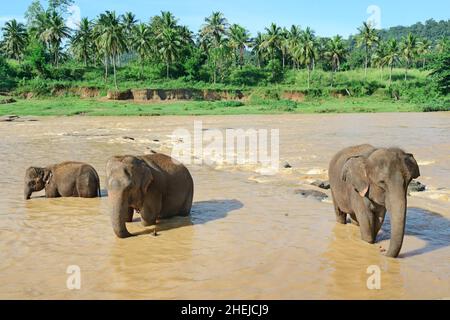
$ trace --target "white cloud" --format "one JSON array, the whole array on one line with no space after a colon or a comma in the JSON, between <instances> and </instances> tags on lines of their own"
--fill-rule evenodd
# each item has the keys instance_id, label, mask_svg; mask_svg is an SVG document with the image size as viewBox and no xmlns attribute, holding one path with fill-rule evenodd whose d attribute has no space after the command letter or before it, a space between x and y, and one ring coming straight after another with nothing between
<instances>
[{"instance_id":1,"label":"white cloud","mask_svg":"<svg viewBox=\"0 0 450 320\"><path fill-rule=\"evenodd\" d=\"M66 20L66 26L72 29L77 29L79 26L81 19L81 11L79 6L75 5L71 5L68 9L68 16Z\"/></svg>"}]
</instances>

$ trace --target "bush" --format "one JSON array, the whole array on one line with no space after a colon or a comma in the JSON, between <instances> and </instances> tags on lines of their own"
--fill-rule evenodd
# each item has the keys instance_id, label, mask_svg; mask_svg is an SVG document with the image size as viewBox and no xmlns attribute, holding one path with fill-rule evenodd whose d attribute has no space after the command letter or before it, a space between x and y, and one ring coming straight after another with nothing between
<instances>
[{"instance_id":1,"label":"bush","mask_svg":"<svg viewBox=\"0 0 450 320\"><path fill-rule=\"evenodd\" d=\"M8 91L15 87L16 83L14 79L14 72L4 58L0 56L0 91Z\"/></svg>"},{"instance_id":2,"label":"bush","mask_svg":"<svg viewBox=\"0 0 450 320\"><path fill-rule=\"evenodd\" d=\"M268 78L268 74L263 70L252 65L247 65L243 67L233 70L230 75L230 83L236 85L251 86L255 86L259 84Z\"/></svg>"},{"instance_id":3,"label":"bush","mask_svg":"<svg viewBox=\"0 0 450 320\"><path fill-rule=\"evenodd\" d=\"M246 105L242 102L240 101L236 101L230 100L232 101L219 101L215 103L217 106L218 107L240 107Z\"/></svg>"}]
</instances>

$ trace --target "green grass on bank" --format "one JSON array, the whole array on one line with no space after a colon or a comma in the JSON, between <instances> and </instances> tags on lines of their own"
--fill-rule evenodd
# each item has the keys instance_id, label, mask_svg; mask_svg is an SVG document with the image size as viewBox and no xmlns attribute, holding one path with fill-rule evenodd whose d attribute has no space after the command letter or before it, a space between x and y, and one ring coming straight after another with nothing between
<instances>
[{"instance_id":1,"label":"green grass on bank","mask_svg":"<svg viewBox=\"0 0 450 320\"><path fill-rule=\"evenodd\" d=\"M374 97L308 99L304 102L298 103L286 100L262 100L258 102L218 101L213 102L203 101L180 101L153 103L138 103L126 101L102 101L95 99L82 99L75 97L63 97L59 98L32 99L28 100L20 99L15 103L0 105L0 115L8 115L12 114L22 116L28 115L37 116L66 116L79 115L102 116L147 116L170 115L224 115L257 114L298 113L348 113L371 112L419 112L423 109L418 105L406 102Z\"/></svg>"}]
</instances>

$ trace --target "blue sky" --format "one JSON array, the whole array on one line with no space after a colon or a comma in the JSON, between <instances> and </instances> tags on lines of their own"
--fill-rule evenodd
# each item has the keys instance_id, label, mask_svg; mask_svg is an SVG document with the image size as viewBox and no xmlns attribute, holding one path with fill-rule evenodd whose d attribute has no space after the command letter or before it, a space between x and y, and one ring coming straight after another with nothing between
<instances>
[{"instance_id":1,"label":"blue sky","mask_svg":"<svg viewBox=\"0 0 450 320\"><path fill-rule=\"evenodd\" d=\"M379 21L382 28L400 25L408 25L431 18L438 20L446 20L450 18L450 0L429 0L423 1L403 0L282 0L175 0L76 0L72 22L78 19L78 9L82 16L93 18L98 14L106 10L114 10L120 13L131 11L135 13L140 20L147 22L149 18L163 10L170 10L179 19L181 24L187 25L194 31L198 31L205 17L213 11L218 10L224 13L230 23L238 23L243 25L253 34L263 29L272 22L285 26L296 24L303 27L310 26L321 36L330 36L336 34L347 36L355 33L358 26L372 16L367 10L370 5L376 5L379 9ZM2 0L3 4L0 7L0 26L6 20L13 18L23 19L23 14L32 0ZM373 11L376 17L378 11Z\"/></svg>"}]
</instances>

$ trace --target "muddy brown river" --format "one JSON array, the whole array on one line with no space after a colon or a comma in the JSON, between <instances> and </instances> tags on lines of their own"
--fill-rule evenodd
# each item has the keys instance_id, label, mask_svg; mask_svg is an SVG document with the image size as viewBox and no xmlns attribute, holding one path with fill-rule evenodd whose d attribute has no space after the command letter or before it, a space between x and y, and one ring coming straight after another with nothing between
<instances>
[{"instance_id":1,"label":"muddy brown river","mask_svg":"<svg viewBox=\"0 0 450 320\"><path fill-rule=\"evenodd\" d=\"M2 299L343 299L450 299L450 113L416 114L387 114L160 117L44 117L25 122L0 122L0 293ZM193 131L194 119L203 121L203 130L232 128L279 129L280 164L289 163L293 168L282 168L277 174L267 175L258 165L188 164L196 185L191 217L160 221L158 238L152 235L153 227L143 228L137 215L127 228L140 236L124 239L116 238L111 227L107 197L92 199L64 198L46 199L36 192L29 201L23 201L23 175L28 166L42 166L67 160L87 161L97 169L105 196L105 165L108 157L118 154L143 154L155 150L170 154L174 144L173 133L178 127ZM328 163L334 153L345 146L369 142L377 146L398 146L415 155L421 170L419 181L428 186L426 192L412 193L409 198L405 241L399 259L386 258L379 250L389 246L389 221L385 223L375 245L361 242L358 226L336 225L332 201L301 197L296 189L315 189L309 184L314 180L327 178ZM69 290L66 283L69 276L67 269L71 264L80 267L81 289ZM381 272L380 290L368 290L368 266L378 266Z\"/></svg>"}]
</instances>

